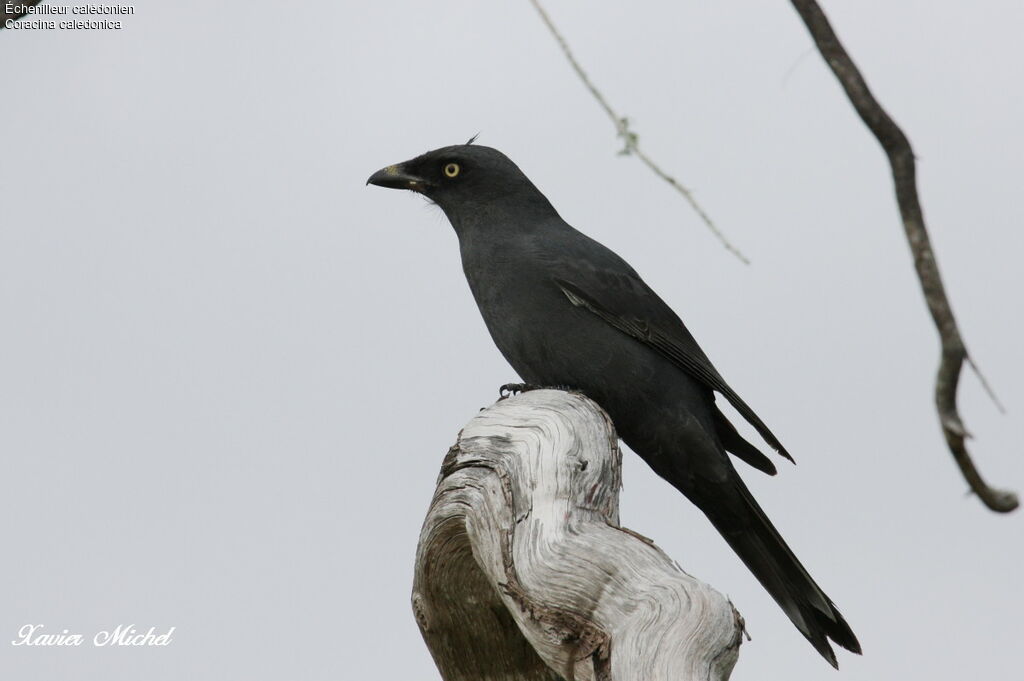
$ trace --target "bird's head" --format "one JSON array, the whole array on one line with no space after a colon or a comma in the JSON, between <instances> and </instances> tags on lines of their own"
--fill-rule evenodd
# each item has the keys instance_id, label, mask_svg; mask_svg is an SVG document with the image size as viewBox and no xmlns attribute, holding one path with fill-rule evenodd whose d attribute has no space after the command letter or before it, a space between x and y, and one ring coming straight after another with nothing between
<instances>
[{"instance_id":1,"label":"bird's head","mask_svg":"<svg viewBox=\"0 0 1024 681\"><path fill-rule=\"evenodd\" d=\"M521 206L540 204L550 209L550 204L517 166L501 152L493 148L468 143L433 150L405 162L385 167L369 177L366 183L389 188L406 189L422 194L442 208L456 226L470 212L487 211L505 204Z\"/></svg>"}]
</instances>

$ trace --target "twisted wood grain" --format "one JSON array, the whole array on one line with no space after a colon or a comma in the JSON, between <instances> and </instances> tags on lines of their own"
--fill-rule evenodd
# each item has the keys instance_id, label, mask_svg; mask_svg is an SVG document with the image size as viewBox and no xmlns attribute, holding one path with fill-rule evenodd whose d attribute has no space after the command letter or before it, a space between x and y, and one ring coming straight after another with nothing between
<instances>
[{"instance_id":1,"label":"twisted wood grain","mask_svg":"<svg viewBox=\"0 0 1024 681\"><path fill-rule=\"evenodd\" d=\"M651 541L618 526L620 455L612 424L598 406L582 396L553 390L536 390L507 399L481 412L467 425L445 459L436 492L420 536L412 604L423 636L445 681L514 679L599 681L726 680L737 658L743 622L725 597L683 571Z\"/></svg>"}]
</instances>

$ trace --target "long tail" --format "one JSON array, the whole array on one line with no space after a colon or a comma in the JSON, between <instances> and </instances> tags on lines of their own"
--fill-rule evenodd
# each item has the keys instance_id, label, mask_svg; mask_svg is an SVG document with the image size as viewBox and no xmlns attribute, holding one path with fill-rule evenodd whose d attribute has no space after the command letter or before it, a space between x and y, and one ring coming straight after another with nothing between
<instances>
[{"instance_id":1,"label":"long tail","mask_svg":"<svg viewBox=\"0 0 1024 681\"><path fill-rule=\"evenodd\" d=\"M698 504L734 550L816 650L834 667L839 668L829 640L857 654L861 653L860 644L848 624L829 598L814 581L776 530L737 474L733 473L730 482L716 490L716 497L709 505Z\"/></svg>"}]
</instances>

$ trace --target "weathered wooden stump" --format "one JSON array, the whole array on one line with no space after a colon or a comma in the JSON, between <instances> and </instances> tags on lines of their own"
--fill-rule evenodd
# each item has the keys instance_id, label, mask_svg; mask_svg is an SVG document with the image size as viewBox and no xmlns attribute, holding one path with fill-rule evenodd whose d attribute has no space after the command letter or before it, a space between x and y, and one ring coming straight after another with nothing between
<instances>
[{"instance_id":1,"label":"weathered wooden stump","mask_svg":"<svg viewBox=\"0 0 1024 681\"><path fill-rule=\"evenodd\" d=\"M484 410L466 426L444 460L437 488L419 539L412 603L421 631L444 681L607 681L727 680L737 659L743 621L725 597L683 571L652 542L618 525L618 494L621 483L620 454L613 426L602 410L586 397L555 390L536 390L503 400Z\"/></svg>"}]
</instances>

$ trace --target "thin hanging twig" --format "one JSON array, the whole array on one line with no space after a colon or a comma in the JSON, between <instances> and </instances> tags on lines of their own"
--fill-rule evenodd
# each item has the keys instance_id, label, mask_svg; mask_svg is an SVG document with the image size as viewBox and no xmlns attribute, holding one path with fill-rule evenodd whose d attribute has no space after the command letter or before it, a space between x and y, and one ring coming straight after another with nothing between
<instances>
[{"instance_id":1,"label":"thin hanging twig","mask_svg":"<svg viewBox=\"0 0 1024 681\"><path fill-rule=\"evenodd\" d=\"M634 154L638 158L651 170L683 196L700 218L725 248L745 264L751 263L747 257L733 245L729 241L697 201L692 192L673 177L664 171L645 153L638 147L638 135L630 129L628 119L617 114L584 71L574 56L566 41L554 24L538 0L530 0L573 68L584 84L611 119L616 128L617 135L624 140L624 146L620 153L624 155Z\"/></svg>"},{"instance_id":2,"label":"thin hanging twig","mask_svg":"<svg viewBox=\"0 0 1024 681\"><path fill-rule=\"evenodd\" d=\"M969 435L958 412L956 403L957 385L965 359L978 375L985 390L1001 410L1001 406L987 383L968 354L947 298L927 231L917 193L915 157L907 137L875 99L863 77L845 50L818 4L813 0L790 0L808 29L817 48L839 81L856 111L884 149L891 165L897 201L926 303L939 333L941 342L941 359L936 379L935 400L940 420L947 444L971 489L990 510L1006 513L1018 507L1017 495L1011 491L989 487L982 478L968 453L965 442Z\"/></svg>"}]
</instances>

